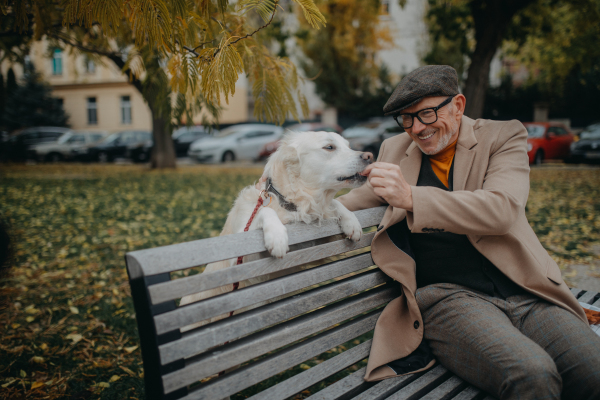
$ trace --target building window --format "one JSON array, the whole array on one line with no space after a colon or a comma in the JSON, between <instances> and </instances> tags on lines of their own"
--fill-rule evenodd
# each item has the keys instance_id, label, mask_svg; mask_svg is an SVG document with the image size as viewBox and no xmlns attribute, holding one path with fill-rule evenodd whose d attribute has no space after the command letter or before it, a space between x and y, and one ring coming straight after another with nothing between
<instances>
[{"instance_id":1,"label":"building window","mask_svg":"<svg viewBox=\"0 0 600 400\"><path fill-rule=\"evenodd\" d=\"M130 96L121 96L121 106L122 124L131 124L132 122L132 116L131 103Z\"/></svg>"},{"instance_id":2,"label":"building window","mask_svg":"<svg viewBox=\"0 0 600 400\"><path fill-rule=\"evenodd\" d=\"M389 15L390 8L390 4L389 0L381 0L381 4L380 13L382 15Z\"/></svg>"},{"instance_id":3,"label":"building window","mask_svg":"<svg viewBox=\"0 0 600 400\"><path fill-rule=\"evenodd\" d=\"M63 60L62 51L59 49L55 49L53 53L53 59L52 57L53 65L53 75L62 75L63 71Z\"/></svg>"},{"instance_id":4,"label":"building window","mask_svg":"<svg viewBox=\"0 0 600 400\"><path fill-rule=\"evenodd\" d=\"M96 71L96 66L94 61L86 57L84 60L84 65L86 73L90 74L94 74Z\"/></svg>"},{"instance_id":5,"label":"building window","mask_svg":"<svg viewBox=\"0 0 600 400\"><path fill-rule=\"evenodd\" d=\"M88 121L88 125L96 125L98 124L97 107L97 101L95 97L91 97L87 98L87 109Z\"/></svg>"}]
</instances>

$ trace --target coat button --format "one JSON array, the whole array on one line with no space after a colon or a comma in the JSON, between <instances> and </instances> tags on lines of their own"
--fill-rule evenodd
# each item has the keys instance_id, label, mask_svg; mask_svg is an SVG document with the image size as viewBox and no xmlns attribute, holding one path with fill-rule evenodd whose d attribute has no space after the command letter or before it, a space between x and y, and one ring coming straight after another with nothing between
<instances>
[{"instance_id":1,"label":"coat button","mask_svg":"<svg viewBox=\"0 0 600 400\"><path fill-rule=\"evenodd\" d=\"M381 225L379 226L378 226L377 230L378 232L384 228L384 227L385 226Z\"/></svg>"},{"instance_id":2,"label":"coat button","mask_svg":"<svg viewBox=\"0 0 600 400\"><path fill-rule=\"evenodd\" d=\"M415 321L414 324L414 328L417 329L418 329L420 325L419 321Z\"/></svg>"}]
</instances>

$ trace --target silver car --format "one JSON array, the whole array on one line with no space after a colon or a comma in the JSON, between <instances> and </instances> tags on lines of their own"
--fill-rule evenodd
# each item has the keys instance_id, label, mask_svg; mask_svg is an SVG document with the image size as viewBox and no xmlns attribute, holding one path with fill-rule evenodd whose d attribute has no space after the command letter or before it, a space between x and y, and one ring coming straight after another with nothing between
<instances>
[{"instance_id":1,"label":"silver car","mask_svg":"<svg viewBox=\"0 0 600 400\"><path fill-rule=\"evenodd\" d=\"M381 120L373 120L355 125L343 131L342 136L347 139L351 148L356 151L371 152L376 159L382 142L386 139L401 133L405 131L392 119L383 119Z\"/></svg>"},{"instance_id":2,"label":"silver car","mask_svg":"<svg viewBox=\"0 0 600 400\"><path fill-rule=\"evenodd\" d=\"M62 135L57 141L53 142L40 144L33 146L31 150L35 155L35 159L39 161L56 162L73 159L77 155L79 150L102 140L109 134L104 131L93 131L81 130L79 131L70 131Z\"/></svg>"}]
</instances>

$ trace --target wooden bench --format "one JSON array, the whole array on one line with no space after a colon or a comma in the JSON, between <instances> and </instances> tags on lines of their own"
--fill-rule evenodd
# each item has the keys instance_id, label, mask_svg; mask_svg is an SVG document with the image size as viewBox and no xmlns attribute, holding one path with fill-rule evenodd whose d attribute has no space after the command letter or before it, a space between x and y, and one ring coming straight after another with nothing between
<instances>
[{"instance_id":1,"label":"wooden bench","mask_svg":"<svg viewBox=\"0 0 600 400\"><path fill-rule=\"evenodd\" d=\"M266 258L206 274L187 274L178 271L193 270L207 263L265 251L261 231L254 231L127 253L126 260L139 331L145 375L146 399L222 399L226 398L285 399L300 393L312 400L355 399L474 399L491 398L460 379L439 365L426 372L370 383L363 381L365 360L368 356L371 342L368 337L385 305L400 294L397 284L373 265L369 246L386 207L355 212L363 228L371 228L357 244L341 237L339 226L333 221L324 222L321 226L300 224L288 225L289 245L330 237L337 240L292 251L282 259ZM278 271L284 271L304 264L301 271L178 308L178 299L186 295ZM277 301L183 333L181 329L191 324L255 304L261 304L275 297ZM580 302L600 306L600 294L573 289ZM275 376L279 383L269 386L264 381Z\"/></svg>"}]
</instances>

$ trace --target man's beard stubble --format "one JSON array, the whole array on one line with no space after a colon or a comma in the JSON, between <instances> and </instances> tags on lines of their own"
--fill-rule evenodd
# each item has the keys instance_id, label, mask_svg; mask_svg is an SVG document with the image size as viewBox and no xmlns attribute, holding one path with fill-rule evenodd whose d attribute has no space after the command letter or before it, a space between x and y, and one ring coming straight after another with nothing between
<instances>
[{"instance_id":1,"label":"man's beard stubble","mask_svg":"<svg viewBox=\"0 0 600 400\"><path fill-rule=\"evenodd\" d=\"M417 140L417 144L423 153L427 155L433 155L437 154L446 148L450 143L451 138L456 134L459 128L459 122L454 119L452 125L449 131L439 139L438 146L434 150L428 151L423 150ZM437 129L430 127L432 128L427 128L421 132L419 136L427 136L435 132Z\"/></svg>"}]
</instances>

